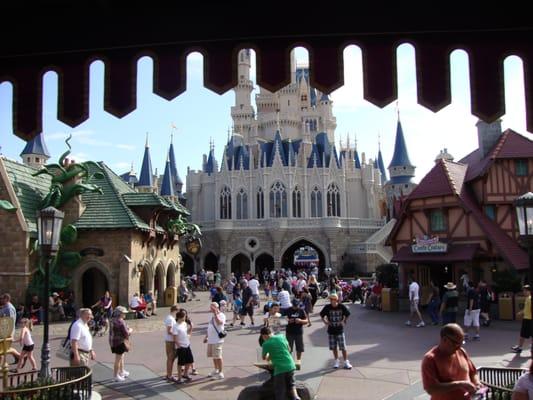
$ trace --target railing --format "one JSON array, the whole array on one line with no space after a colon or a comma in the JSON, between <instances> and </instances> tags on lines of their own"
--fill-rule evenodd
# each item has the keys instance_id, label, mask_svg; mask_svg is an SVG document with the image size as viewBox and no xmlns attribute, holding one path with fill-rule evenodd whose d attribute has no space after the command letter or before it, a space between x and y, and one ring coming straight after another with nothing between
<instances>
[{"instance_id":1,"label":"railing","mask_svg":"<svg viewBox=\"0 0 533 400\"><path fill-rule=\"evenodd\" d=\"M511 400L513 387L519 377L528 370L517 368L509 368L487 367L480 367L478 370L478 375L481 382L489 388L486 398L493 400Z\"/></svg>"},{"instance_id":2,"label":"railing","mask_svg":"<svg viewBox=\"0 0 533 400\"><path fill-rule=\"evenodd\" d=\"M239 220L235 219L227 220L216 220L227 223L227 229L244 228L266 228L280 224L285 224L292 229L330 227L330 222L335 221L338 228L365 229L377 230L385 226L385 221L378 219L350 218L326 217L321 218L276 218L254 219ZM196 223L201 226L202 231L207 231L215 229L216 225L215 221L201 221Z\"/></svg>"},{"instance_id":3,"label":"railing","mask_svg":"<svg viewBox=\"0 0 533 400\"><path fill-rule=\"evenodd\" d=\"M62 400L66 399L73 400L90 400L92 392L92 373L89 367L81 367L68 367L52 368L51 378L45 381L41 380L38 376L38 371L12 374L8 378L8 387L0 390L0 400Z\"/></svg>"}]
</instances>

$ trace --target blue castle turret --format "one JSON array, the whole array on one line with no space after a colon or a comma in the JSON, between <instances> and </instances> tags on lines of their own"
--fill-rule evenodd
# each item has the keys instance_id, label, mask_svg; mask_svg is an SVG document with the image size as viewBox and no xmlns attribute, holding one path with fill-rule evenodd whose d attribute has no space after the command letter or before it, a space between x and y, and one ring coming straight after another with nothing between
<instances>
[{"instance_id":1,"label":"blue castle turret","mask_svg":"<svg viewBox=\"0 0 533 400\"><path fill-rule=\"evenodd\" d=\"M174 183L171 165L170 161L170 157L167 157L164 173L161 184L160 192L161 196L170 197L175 197L174 187Z\"/></svg>"},{"instance_id":2,"label":"blue castle turret","mask_svg":"<svg viewBox=\"0 0 533 400\"><path fill-rule=\"evenodd\" d=\"M146 141L144 154L139 179L137 184L137 188L141 191L153 191L154 185L150 152L148 142L148 136Z\"/></svg>"},{"instance_id":3,"label":"blue castle turret","mask_svg":"<svg viewBox=\"0 0 533 400\"><path fill-rule=\"evenodd\" d=\"M168 157L170 170L173 189L174 193L180 198L184 197L182 193L183 182L180 177L177 170L176 162L173 144L173 136L171 136L171 141L168 153Z\"/></svg>"},{"instance_id":4,"label":"blue castle turret","mask_svg":"<svg viewBox=\"0 0 533 400\"><path fill-rule=\"evenodd\" d=\"M31 140L27 142L23 150L20 155L24 164L28 165L35 168L40 168L45 165L47 160L50 158L50 154L48 150L45 142L43 133L42 132Z\"/></svg>"}]
</instances>

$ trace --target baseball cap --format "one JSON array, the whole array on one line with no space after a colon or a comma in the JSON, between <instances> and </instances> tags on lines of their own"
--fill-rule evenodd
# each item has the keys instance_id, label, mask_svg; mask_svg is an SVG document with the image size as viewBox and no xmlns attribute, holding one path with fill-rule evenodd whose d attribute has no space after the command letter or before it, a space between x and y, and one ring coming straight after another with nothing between
<instances>
[{"instance_id":1,"label":"baseball cap","mask_svg":"<svg viewBox=\"0 0 533 400\"><path fill-rule=\"evenodd\" d=\"M291 304L294 306L299 306L300 304L300 300L299 300L295 298L293 300L292 298Z\"/></svg>"},{"instance_id":2,"label":"baseball cap","mask_svg":"<svg viewBox=\"0 0 533 400\"><path fill-rule=\"evenodd\" d=\"M56 292L53 292L52 295L53 297L57 297L60 295Z\"/></svg>"}]
</instances>

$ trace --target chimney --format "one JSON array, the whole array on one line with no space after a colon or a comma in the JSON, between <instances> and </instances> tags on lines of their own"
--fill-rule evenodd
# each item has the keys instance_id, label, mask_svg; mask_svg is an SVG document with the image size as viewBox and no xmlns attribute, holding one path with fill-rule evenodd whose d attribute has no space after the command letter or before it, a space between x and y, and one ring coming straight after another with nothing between
<instances>
[{"instance_id":1,"label":"chimney","mask_svg":"<svg viewBox=\"0 0 533 400\"><path fill-rule=\"evenodd\" d=\"M502 134L501 123L501 118L491 123L487 123L483 121L479 120L476 124L478 131L478 147L480 150L483 157L487 156L494 147L497 142Z\"/></svg>"}]
</instances>

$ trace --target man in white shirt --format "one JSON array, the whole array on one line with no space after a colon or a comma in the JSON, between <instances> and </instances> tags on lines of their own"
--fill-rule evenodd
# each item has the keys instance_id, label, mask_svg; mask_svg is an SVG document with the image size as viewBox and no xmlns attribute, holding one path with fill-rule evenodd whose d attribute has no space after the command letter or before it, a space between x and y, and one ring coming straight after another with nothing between
<instances>
[{"instance_id":1,"label":"man in white shirt","mask_svg":"<svg viewBox=\"0 0 533 400\"><path fill-rule=\"evenodd\" d=\"M224 332L224 325L226 321L226 317L224 313L220 311L218 303L212 302L210 306L210 311L212 315L209 322L208 321L207 333L204 339L204 343L207 343L207 357L213 359L214 369L208 376L214 379L224 379L223 368L222 347L225 340L219 336L219 332Z\"/></svg>"},{"instance_id":2,"label":"man in white shirt","mask_svg":"<svg viewBox=\"0 0 533 400\"><path fill-rule=\"evenodd\" d=\"M80 318L72 325L70 332L71 350L72 351L70 365L73 366L88 366L90 359L95 360L95 353L93 349L93 339L88 326L88 322L93 318L92 311L88 308L81 308L79 311Z\"/></svg>"},{"instance_id":3,"label":"man in white shirt","mask_svg":"<svg viewBox=\"0 0 533 400\"><path fill-rule=\"evenodd\" d=\"M290 295L288 291L284 288L282 288L278 294L278 302L280 303L280 307L281 313L284 317L287 313L288 309L292 306L291 304Z\"/></svg>"},{"instance_id":4,"label":"man in white shirt","mask_svg":"<svg viewBox=\"0 0 533 400\"><path fill-rule=\"evenodd\" d=\"M362 287L362 280L356 275L352 281L351 282L352 289L351 296L352 304L354 304L356 300L359 300L361 304L363 304Z\"/></svg>"},{"instance_id":5,"label":"man in white shirt","mask_svg":"<svg viewBox=\"0 0 533 400\"><path fill-rule=\"evenodd\" d=\"M170 309L170 313L166 316L164 320L165 332L164 336L165 344L165 350L167 359L166 364L166 373L167 380L172 380L172 374L173 364L175 357L175 349L173 331L174 326L176 325L175 314L178 310L178 305L172 305Z\"/></svg>"},{"instance_id":6,"label":"man in white shirt","mask_svg":"<svg viewBox=\"0 0 533 400\"><path fill-rule=\"evenodd\" d=\"M413 277L409 277L409 289L410 311L410 316L408 320L405 324L408 326L411 326L411 320L415 314L419 317L419 322L415 327L425 327L425 322L424 322L418 307L419 301L419 292L420 288L418 284Z\"/></svg>"},{"instance_id":7,"label":"man in white shirt","mask_svg":"<svg viewBox=\"0 0 533 400\"><path fill-rule=\"evenodd\" d=\"M248 287L251 289L254 301L256 303L255 305L259 306L259 290L260 284L258 280L257 280L255 276L254 276L250 279L248 283Z\"/></svg>"}]
</instances>

